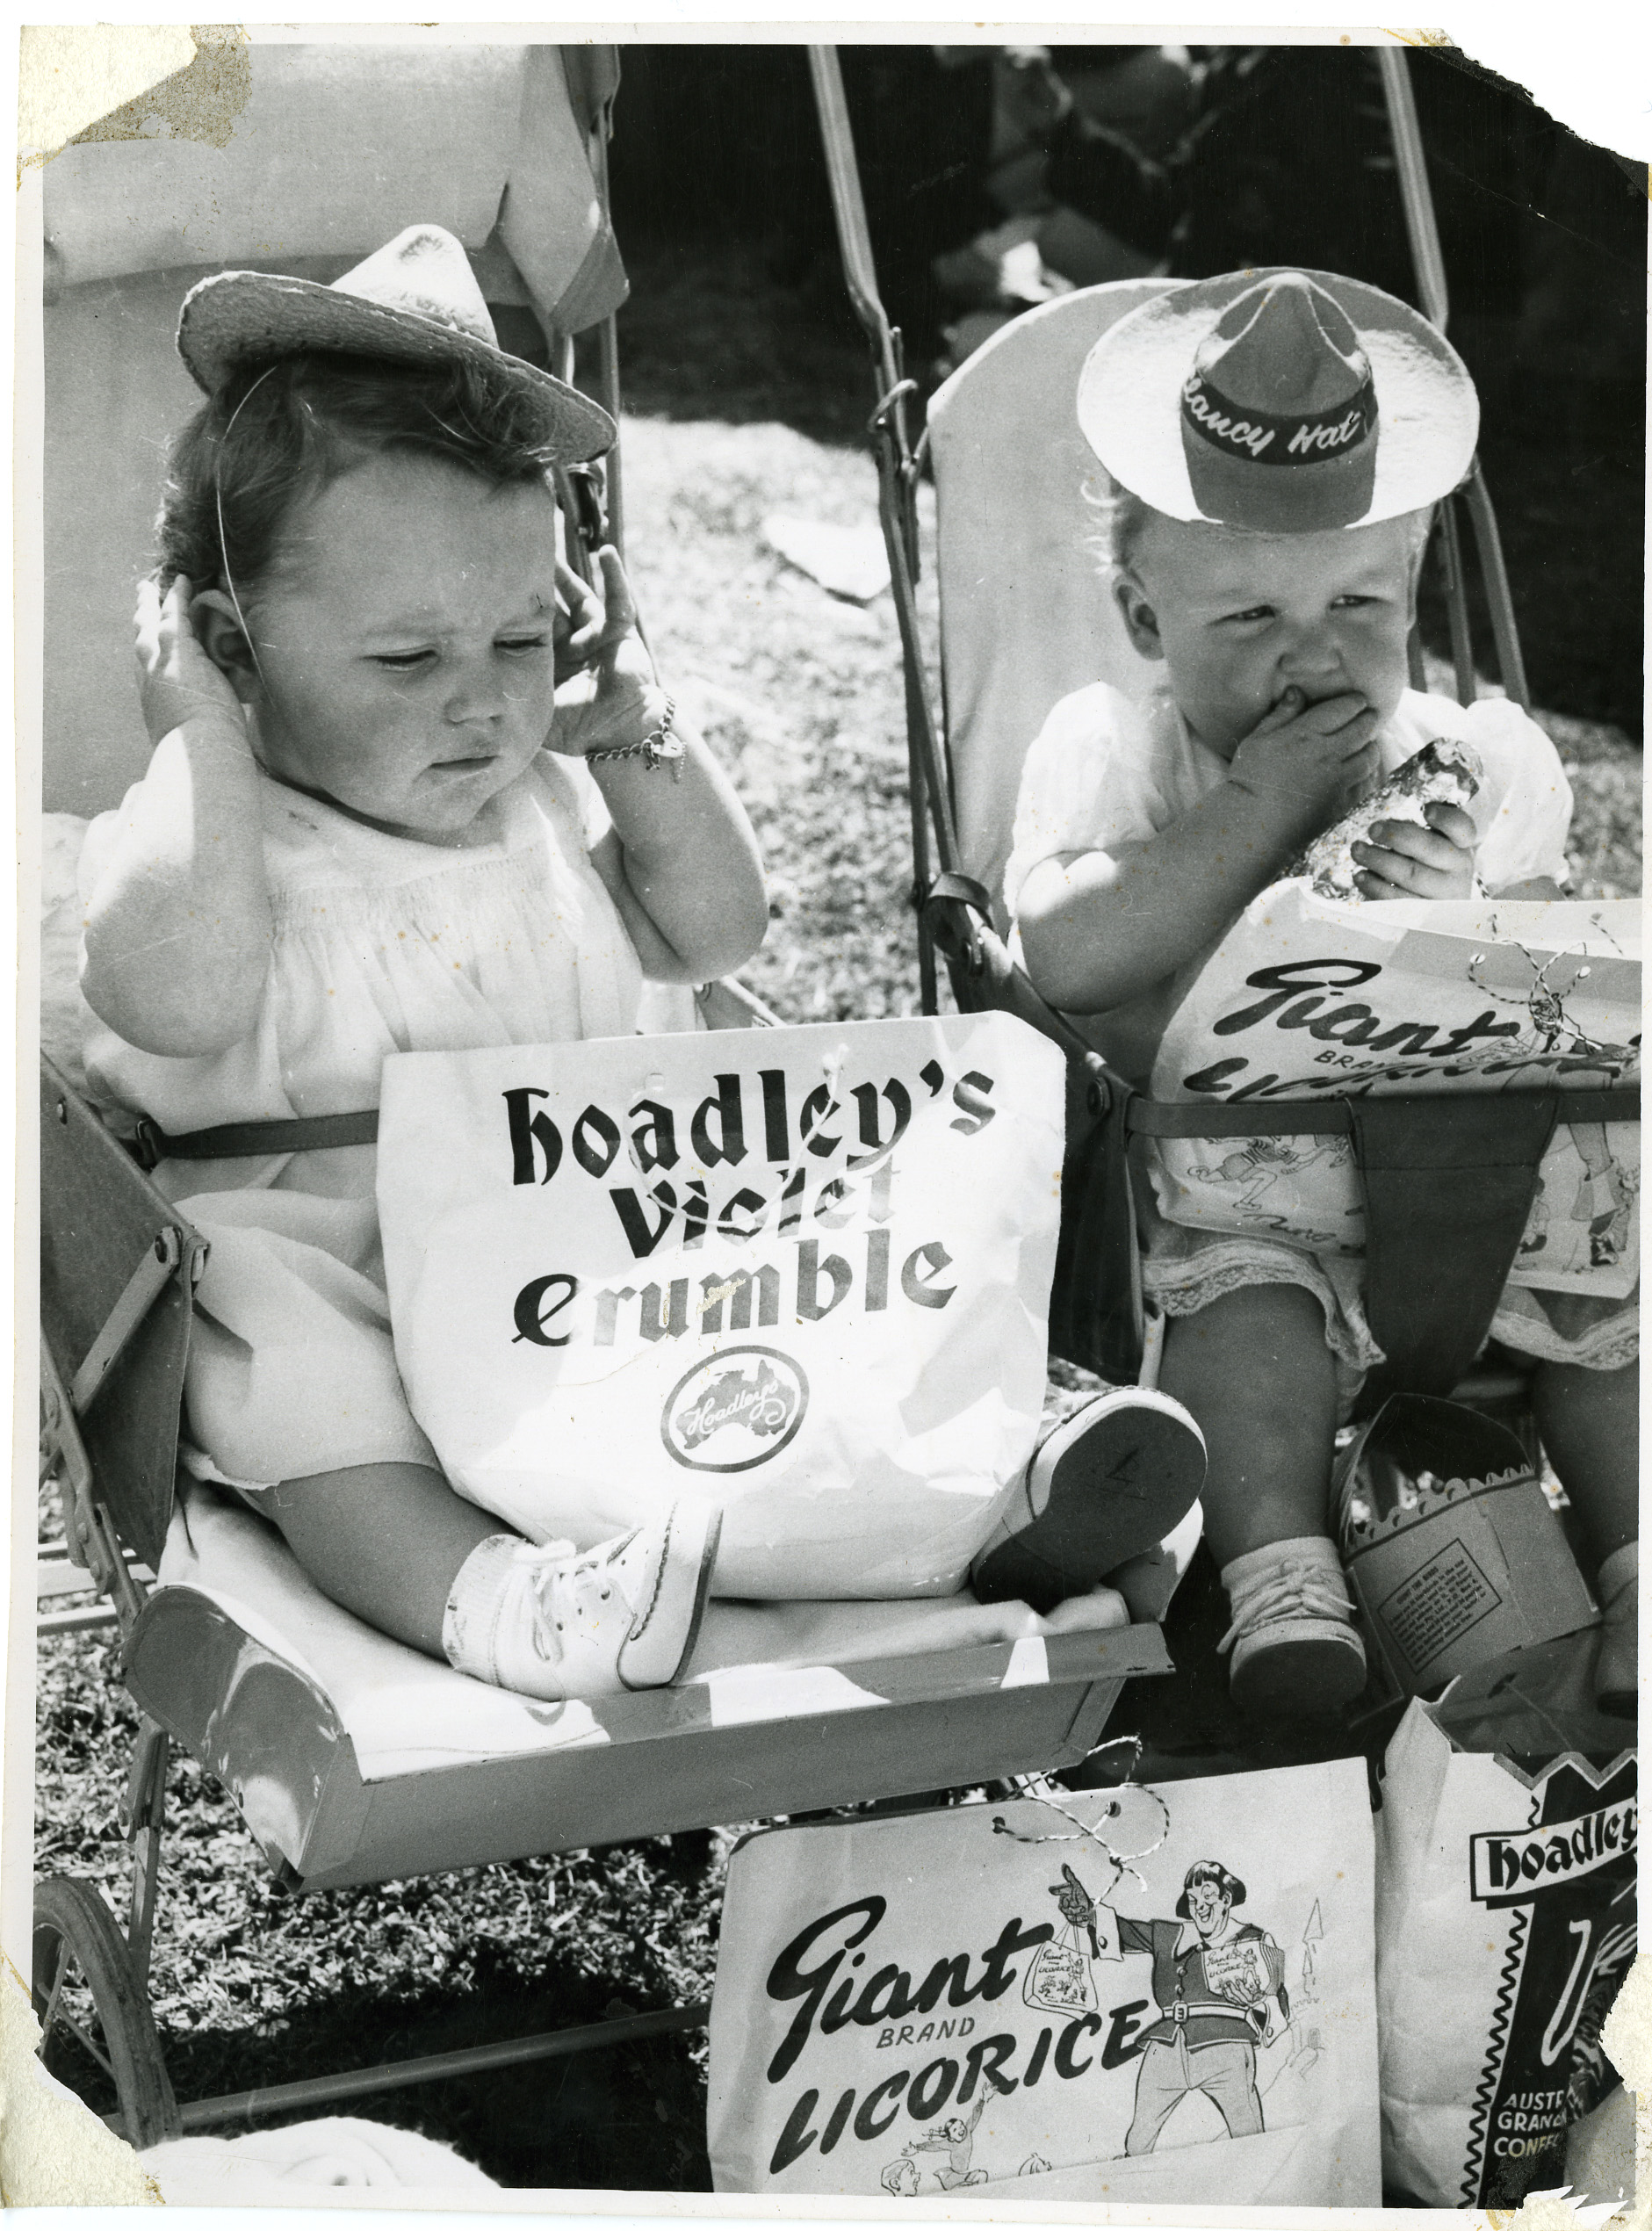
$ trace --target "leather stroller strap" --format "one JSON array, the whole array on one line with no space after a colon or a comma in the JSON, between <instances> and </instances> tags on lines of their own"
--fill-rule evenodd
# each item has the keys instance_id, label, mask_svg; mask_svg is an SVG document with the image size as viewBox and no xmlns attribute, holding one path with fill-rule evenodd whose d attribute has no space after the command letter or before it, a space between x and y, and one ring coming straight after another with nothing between
<instances>
[{"instance_id":1,"label":"leather stroller strap","mask_svg":"<svg viewBox=\"0 0 1652 2231\"><path fill-rule=\"evenodd\" d=\"M148 1117L140 1120L135 1142L141 1163L148 1169L167 1159L204 1160L254 1157L376 1144L379 1115L376 1108L327 1116L238 1123L178 1135L168 1135Z\"/></svg>"},{"instance_id":2,"label":"leather stroller strap","mask_svg":"<svg viewBox=\"0 0 1652 2231\"><path fill-rule=\"evenodd\" d=\"M1327 1099L1317 1101L1263 1104L1253 1102L1157 1102L1132 1097L1126 1118L1129 1136L1166 1138L1218 1138L1232 1137L1287 1135L1350 1135L1353 1130L1351 1101Z\"/></svg>"},{"instance_id":3,"label":"leather stroller strap","mask_svg":"<svg viewBox=\"0 0 1652 2231\"><path fill-rule=\"evenodd\" d=\"M1539 1094L1408 1101L1369 1100L1353 1103L1355 1152L1363 1184L1366 1211L1365 1307L1372 1334L1387 1358L1381 1383L1425 1395L1449 1395L1482 1346L1530 1215L1542 1157L1556 1126L1562 1095Z\"/></svg>"},{"instance_id":4,"label":"leather stroller strap","mask_svg":"<svg viewBox=\"0 0 1652 2231\"><path fill-rule=\"evenodd\" d=\"M1366 1404L1395 1389L1445 1397L1459 1383L1484 1342L1529 1218L1542 1157L1559 1126L1639 1122L1639 1083L1595 1089L1327 1100L1310 1102L1165 1103L1129 1096L1122 1111L1122 1128L1131 1137L1195 1138L1259 1136L1350 1136L1366 1209L1365 1308L1370 1329L1388 1361L1372 1374Z\"/></svg>"},{"instance_id":5,"label":"leather stroller strap","mask_svg":"<svg viewBox=\"0 0 1652 2231\"><path fill-rule=\"evenodd\" d=\"M1328 1136L1353 1134L1353 1110L1375 1106L1418 1106L1419 1098L1396 1096L1395 1100L1324 1099L1311 1101L1165 1102L1131 1098L1126 1121L1132 1137L1213 1138L1254 1136ZM1430 1095L1423 1104L1432 1108L1497 1107L1539 1101L1553 1108L1556 1124L1639 1121L1641 1089L1636 1084L1602 1088L1486 1095Z\"/></svg>"},{"instance_id":6,"label":"leather stroller strap","mask_svg":"<svg viewBox=\"0 0 1652 2231\"><path fill-rule=\"evenodd\" d=\"M992 902L988 891L978 880L957 871L944 871L934 875L922 896L922 904L926 906L937 900L955 900L969 906L990 923L992 915Z\"/></svg>"},{"instance_id":7,"label":"leather stroller strap","mask_svg":"<svg viewBox=\"0 0 1652 2231\"><path fill-rule=\"evenodd\" d=\"M1099 1058L1092 1052L1081 1060L1069 1058L1067 1078L1066 1153L1062 1181L1062 1211L1050 1315L1050 1344L1052 1351L1117 1384L1133 1383L1140 1371L1143 1339L1143 1302L1126 1117L1130 1101L1129 1091L1107 1078Z\"/></svg>"}]
</instances>

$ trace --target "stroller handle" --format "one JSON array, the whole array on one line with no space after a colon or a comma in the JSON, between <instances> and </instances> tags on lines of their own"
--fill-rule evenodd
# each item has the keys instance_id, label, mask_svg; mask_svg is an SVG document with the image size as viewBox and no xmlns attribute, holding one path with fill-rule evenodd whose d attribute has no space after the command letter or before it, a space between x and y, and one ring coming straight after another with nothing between
<instances>
[{"instance_id":1,"label":"stroller handle","mask_svg":"<svg viewBox=\"0 0 1652 2231\"><path fill-rule=\"evenodd\" d=\"M901 378L897 344L880 297L846 96L835 45L810 45L807 54L824 147L845 278L855 312L878 356L884 395L893 389Z\"/></svg>"}]
</instances>

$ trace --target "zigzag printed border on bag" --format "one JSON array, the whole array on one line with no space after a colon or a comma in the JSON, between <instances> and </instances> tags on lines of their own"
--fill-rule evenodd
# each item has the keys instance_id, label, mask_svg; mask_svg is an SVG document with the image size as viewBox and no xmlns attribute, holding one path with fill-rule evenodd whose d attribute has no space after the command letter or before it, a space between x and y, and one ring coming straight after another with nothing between
<instances>
[{"instance_id":1,"label":"zigzag printed border on bag","mask_svg":"<svg viewBox=\"0 0 1652 2231\"><path fill-rule=\"evenodd\" d=\"M1461 2204L1472 2207L1478 2200L1482 2158L1490 2112L1497 2091L1511 2018L1521 1975L1525 1944L1531 1920L1531 1910L1525 1905L1512 1908L1512 1924L1502 1975L1492 2010L1486 2064L1471 2107L1466 2167Z\"/></svg>"},{"instance_id":2,"label":"zigzag printed border on bag","mask_svg":"<svg viewBox=\"0 0 1652 2231\"><path fill-rule=\"evenodd\" d=\"M1601 1789L1620 1773L1625 1765L1637 1759L1637 1746L1626 1746L1603 1769L1577 1751L1567 1751L1545 1762L1535 1773L1526 1773L1507 1758L1497 1756L1495 1764L1529 1792L1539 1793L1549 1779L1563 1770L1571 1769L1591 1788Z\"/></svg>"}]
</instances>

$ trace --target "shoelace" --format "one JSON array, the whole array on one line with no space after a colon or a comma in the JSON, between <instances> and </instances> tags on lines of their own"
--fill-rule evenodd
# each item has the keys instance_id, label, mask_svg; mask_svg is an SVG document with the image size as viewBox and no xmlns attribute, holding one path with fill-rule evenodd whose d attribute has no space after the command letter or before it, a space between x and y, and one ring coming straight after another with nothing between
<instances>
[{"instance_id":1,"label":"shoelace","mask_svg":"<svg viewBox=\"0 0 1652 2231\"><path fill-rule=\"evenodd\" d=\"M610 1600L617 1585L608 1570L631 1536L604 1556L593 1552L578 1558L572 1541L559 1540L539 1545L526 1544L517 1554L518 1561L531 1566L530 1582L538 1609L541 1638L557 1657L563 1653L551 1637L562 1633L564 1621L557 1617L553 1590L559 1574L566 1579L573 1596L573 1614L578 1618L589 1606L594 1593L599 1602Z\"/></svg>"},{"instance_id":2,"label":"shoelace","mask_svg":"<svg viewBox=\"0 0 1652 2231\"><path fill-rule=\"evenodd\" d=\"M1247 1637L1261 1627L1301 1615L1352 1625L1352 1607L1340 1570L1302 1558L1287 1558L1275 1570L1259 1576L1233 1592L1232 1623L1218 1645L1219 1654L1226 1654L1237 1640Z\"/></svg>"}]
</instances>

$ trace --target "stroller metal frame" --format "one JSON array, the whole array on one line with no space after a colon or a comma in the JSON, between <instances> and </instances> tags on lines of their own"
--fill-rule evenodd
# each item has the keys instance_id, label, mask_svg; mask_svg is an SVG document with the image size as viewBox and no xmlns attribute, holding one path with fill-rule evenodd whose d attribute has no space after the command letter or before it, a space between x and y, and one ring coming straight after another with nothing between
<instances>
[{"instance_id":1,"label":"stroller metal frame","mask_svg":"<svg viewBox=\"0 0 1652 2231\"><path fill-rule=\"evenodd\" d=\"M920 978L926 1011L934 1011L939 948L960 1010L1007 1007L1059 1043L1069 1057L1068 1156L1050 1336L1053 1350L1112 1381L1134 1381L1142 1367L1144 1328L1130 1197L1129 1146L1140 1138L1352 1134L1370 1213L1368 1312L1390 1361L1367 1388L1451 1393L1483 1346L1497 1293L1526 1223L1541 1155L1557 1123L1639 1120L1639 1084L1587 1093L1544 1092L1471 1100L1400 1094L1357 1101L1235 1105L1150 1102L1112 1072L1069 1022L1042 1000L993 927L992 894L965 870L955 825L948 743L928 701L915 599L918 558L917 489L928 437L909 438L908 407L916 391L880 299L837 48L808 50L848 289L871 353L876 401L869 422L905 666ZM1496 517L1477 458L1463 487L1438 507L1457 696L1467 705L1477 696L1457 505L1462 503L1475 538L1505 691L1529 712L1530 701ZM1443 331L1450 310L1446 277L1406 57L1397 47L1377 52L1406 224L1425 313ZM1404 1274L1424 1172L1431 1181L1428 1216L1475 1246L1478 1271L1469 1309L1413 1308ZM1423 687L1421 644L1413 628L1410 652L1413 686ZM928 870L931 824L938 872Z\"/></svg>"}]
</instances>

